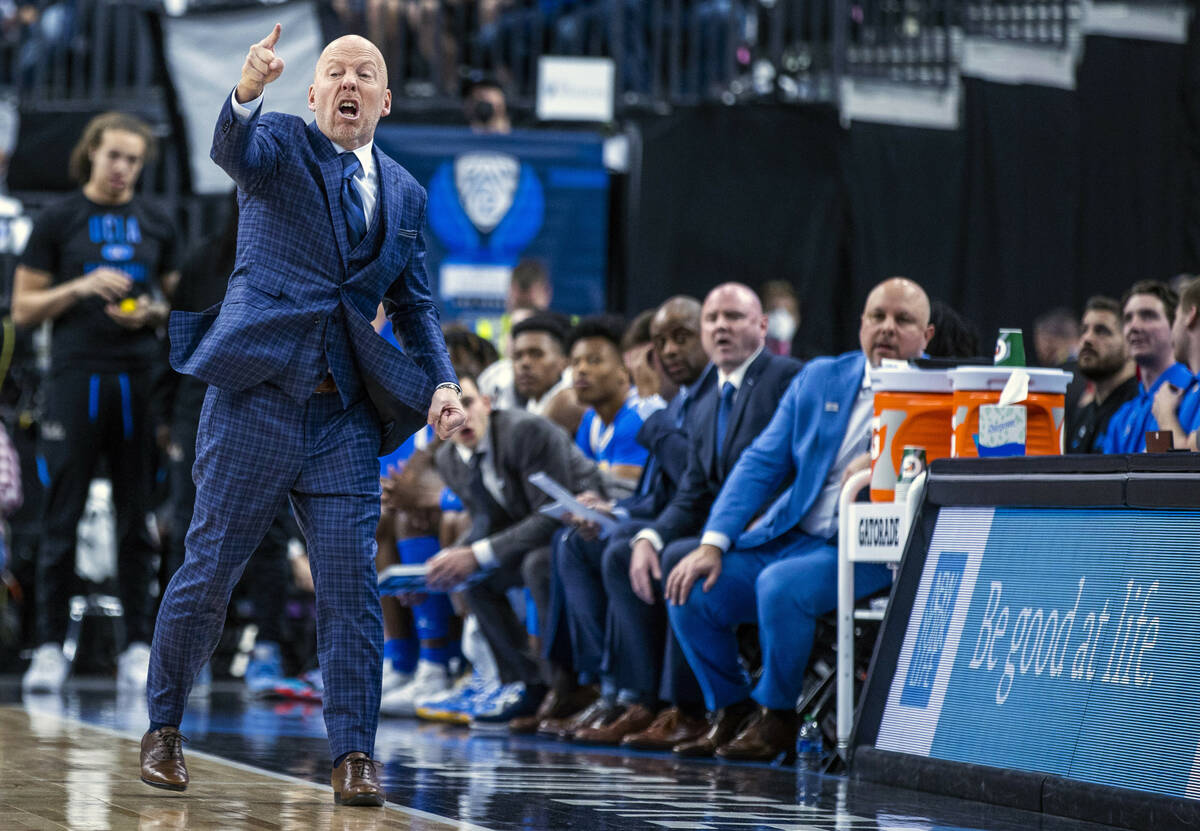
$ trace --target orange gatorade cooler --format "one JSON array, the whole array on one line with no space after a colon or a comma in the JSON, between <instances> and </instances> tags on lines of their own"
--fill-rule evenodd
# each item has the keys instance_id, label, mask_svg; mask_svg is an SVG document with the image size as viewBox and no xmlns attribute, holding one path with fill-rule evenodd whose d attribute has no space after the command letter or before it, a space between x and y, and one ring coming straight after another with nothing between
<instances>
[{"instance_id":1,"label":"orange gatorade cooler","mask_svg":"<svg viewBox=\"0 0 1200 831\"><path fill-rule=\"evenodd\" d=\"M919 369L906 365L886 366L870 369L874 403L874 414L871 450L872 464L870 495L873 502L889 502L894 500L895 487L905 445L924 447L926 461L951 456L953 388L949 378L949 369Z\"/></svg>"},{"instance_id":2,"label":"orange gatorade cooler","mask_svg":"<svg viewBox=\"0 0 1200 831\"><path fill-rule=\"evenodd\" d=\"M979 428L979 405L998 403L1001 392L1014 370L1019 369L1029 375L1029 393L1024 403L1027 409L1026 455L1062 455L1064 446L1065 393L1073 373L1057 369L998 366L971 366L951 370L949 374L953 385L954 427L952 455L956 457L977 457L978 453L974 438Z\"/></svg>"}]
</instances>

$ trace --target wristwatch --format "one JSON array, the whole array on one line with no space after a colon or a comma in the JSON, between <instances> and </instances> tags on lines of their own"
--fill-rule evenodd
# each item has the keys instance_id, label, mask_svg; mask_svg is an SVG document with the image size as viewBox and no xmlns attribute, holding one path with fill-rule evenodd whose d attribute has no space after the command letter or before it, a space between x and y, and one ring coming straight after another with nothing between
<instances>
[{"instance_id":1,"label":"wristwatch","mask_svg":"<svg viewBox=\"0 0 1200 831\"><path fill-rule=\"evenodd\" d=\"M462 394L462 389L457 383L451 382L444 382L439 384L435 387L435 391L440 389L447 388L453 390L461 400Z\"/></svg>"}]
</instances>

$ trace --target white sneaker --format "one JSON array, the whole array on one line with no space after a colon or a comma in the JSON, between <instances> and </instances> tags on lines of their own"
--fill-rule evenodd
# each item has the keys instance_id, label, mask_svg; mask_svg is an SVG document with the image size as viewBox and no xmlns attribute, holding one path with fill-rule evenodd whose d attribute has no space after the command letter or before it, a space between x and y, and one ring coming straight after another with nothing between
<instances>
[{"instance_id":1,"label":"white sneaker","mask_svg":"<svg viewBox=\"0 0 1200 831\"><path fill-rule=\"evenodd\" d=\"M415 675L409 683L384 695L381 699L380 711L384 716L415 717L416 704L446 690L451 686L446 666L428 661L420 660Z\"/></svg>"},{"instance_id":2,"label":"white sneaker","mask_svg":"<svg viewBox=\"0 0 1200 831\"><path fill-rule=\"evenodd\" d=\"M383 663L382 686L382 693L384 695L409 683L413 680L413 673L401 672L395 669L392 660L385 659Z\"/></svg>"},{"instance_id":3,"label":"white sneaker","mask_svg":"<svg viewBox=\"0 0 1200 831\"><path fill-rule=\"evenodd\" d=\"M31 664L22 679L22 688L24 692L57 693L62 689L71 665L63 654L61 645L56 643L47 643L38 647L34 653Z\"/></svg>"},{"instance_id":4,"label":"white sneaker","mask_svg":"<svg viewBox=\"0 0 1200 831\"><path fill-rule=\"evenodd\" d=\"M118 658L117 682L119 687L134 690L146 690L151 651L148 644L139 641L131 644L124 650Z\"/></svg>"}]
</instances>

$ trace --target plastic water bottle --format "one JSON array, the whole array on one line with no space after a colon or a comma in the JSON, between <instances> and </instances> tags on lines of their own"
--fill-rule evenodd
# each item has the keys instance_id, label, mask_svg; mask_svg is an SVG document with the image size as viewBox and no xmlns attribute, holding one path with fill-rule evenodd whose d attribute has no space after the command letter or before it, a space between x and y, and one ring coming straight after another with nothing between
<instances>
[{"instance_id":1,"label":"plastic water bottle","mask_svg":"<svg viewBox=\"0 0 1200 831\"><path fill-rule=\"evenodd\" d=\"M798 770L819 772L821 767L823 752L823 735L817 720L810 716L805 719L798 733L796 749Z\"/></svg>"}]
</instances>

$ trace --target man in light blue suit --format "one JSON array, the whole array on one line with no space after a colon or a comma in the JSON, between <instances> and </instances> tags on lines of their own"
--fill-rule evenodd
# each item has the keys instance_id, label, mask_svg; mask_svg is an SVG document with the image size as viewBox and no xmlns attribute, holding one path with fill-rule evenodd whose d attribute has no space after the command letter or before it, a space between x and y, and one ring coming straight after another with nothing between
<instances>
[{"instance_id":1,"label":"man in light blue suit","mask_svg":"<svg viewBox=\"0 0 1200 831\"><path fill-rule=\"evenodd\" d=\"M768 760L793 753L798 724L795 710L813 641L816 618L836 607L837 503L846 472L861 464L870 444L873 399L868 370L886 358L911 359L920 356L933 333L928 296L915 282L894 277L876 286L867 298L860 326L860 350L812 361L793 379L767 429L742 453L712 507L700 545L671 568L665 587L671 625L703 691L707 708L717 714L709 732L688 749L688 755L716 754L722 758ZM739 662L735 627L757 621L763 656L763 674L755 687ZM862 596L887 586L891 573L882 565L858 564L854 584ZM791 484L775 499L771 498L791 478Z\"/></svg>"},{"instance_id":2,"label":"man in light blue suit","mask_svg":"<svg viewBox=\"0 0 1200 831\"><path fill-rule=\"evenodd\" d=\"M324 713L334 766L331 781L337 803L379 806L385 801L373 752L380 697L383 635L374 564L380 493L377 460L427 422L444 438L459 428L465 417L426 276L422 236L426 194L405 170L372 147L376 123L391 110L386 66L376 46L355 35L330 42L318 60L308 99L316 123L263 110L263 89L284 70L275 49L281 30L278 26L250 49L238 84L221 109L210 154L238 185L240 219L235 267L222 304L201 314L174 314L170 326L172 366L210 384L201 415L193 477L197 487L195 514L186 539L186 559L165 591L154 636L147 693L151 725L141 744L141 778L156 787L183 791L189 782L178 730L192 679L217 646L232 588L277 511L289 497L305 536L316 589L318 651L325 690ZM381 298L404 352L394 349L370 325Z\"/></svg>"}]
</instances>

